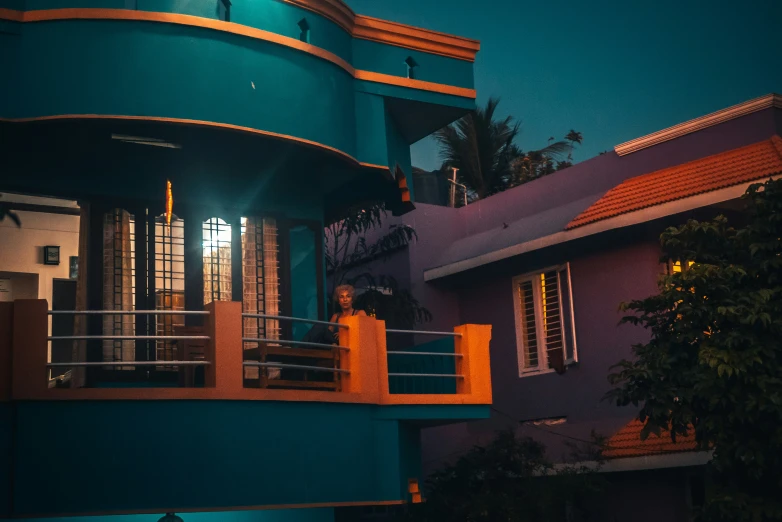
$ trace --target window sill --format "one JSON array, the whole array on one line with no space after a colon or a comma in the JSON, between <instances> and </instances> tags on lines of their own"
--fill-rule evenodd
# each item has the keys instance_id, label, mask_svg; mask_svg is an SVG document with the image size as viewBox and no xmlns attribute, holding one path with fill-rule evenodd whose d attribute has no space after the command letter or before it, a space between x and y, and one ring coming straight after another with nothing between
<instances>
[{"instance_id":1,"label":"window sill","mask_svg":"<svg viewBox=\"0 0 782 522\"><path fill-rule=\"evenodd\" d=\"M543 369L545 370L540 370L534 371L530 370L524 372L519 375L520 378L524 378L529 377L543 375L547 374L556 373L556 370L552 369Z\"/></svg>"}]
</instances>

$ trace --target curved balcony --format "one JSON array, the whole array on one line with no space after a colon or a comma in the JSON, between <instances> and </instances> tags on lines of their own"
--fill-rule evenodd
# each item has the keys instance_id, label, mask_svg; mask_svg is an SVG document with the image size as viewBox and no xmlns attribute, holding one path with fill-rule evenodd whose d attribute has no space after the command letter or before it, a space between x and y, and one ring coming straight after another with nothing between
<instances>
[{"instance_id":1,"label":"curved balcony","mask_svg":"<svg viewBox=\"0 0 782 522\"><path fill-rule=\"evenodd\" d=\"M437 332L433 334L453 338L452 348L434 350L428 344L395 352L386 350L385 322L364 316L347 318L344 324L332 325L343 330L337 346L305 341L248 337L245 319L266 318L277 321L290 318L242 313L239 302L213 302L207 305L205 327L174 336L69 336L53 340L97 342L116 340L132 342L140 340L181 341L177 360L139 361L73 361L53 363L49 361L48 311L46 300L18 300L12 306L13 323L0 347L5 346L7 360L12 360L11 379L13 385L7 400L249 400L293 401L394 405L489 405L492 399L489 357L490 326L466 325L456 327L453 332ZM84 368L97 367L141 369L145 366L204 368L203 380L196 385L192 372L181 371L182 378L176 387L103 387L100 383L84 388L83 379L73 377L64 387L47 379L48 369L55 368L77 374ZM275 370L324 373L334 378L314 380L272 377ZM248 377L247 369L260 369L259 376ZM421 384L435 378L440 384L433 387ZM307 323L320 323L314 320L303 320ZM110 311L96 314L118 314ZM432 359L444 361L433 364Z\"/></svg>"}]
</instances>

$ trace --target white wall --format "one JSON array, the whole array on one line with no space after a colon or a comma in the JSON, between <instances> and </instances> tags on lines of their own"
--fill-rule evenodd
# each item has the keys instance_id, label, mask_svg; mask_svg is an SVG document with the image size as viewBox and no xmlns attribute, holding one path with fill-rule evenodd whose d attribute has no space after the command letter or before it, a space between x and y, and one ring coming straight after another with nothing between
<instances>
[{"instance_id":1,"label":"white wall","mask_svg":"<svg viewBox=\"0 0 782 522\"><path fill-rule=\"evenodd\" d=\"M16 211L23 225L19 229L14 222L8 219L0 221L0 273L7 273L0 277L9 277L8 273L27 274L34 274L38 276L37 295L38 299L47 299L51 307L52 291L52 281L56 278L69 279L69 256L78 256L78 242L79 216L21 211ZM43 265L43 246L60 246L60 265ZM17 294L17 279L29 281L29 277L18 277L12 274L14 293ZM15 298L29 297L29 286L25 284L25 295L14 295Z\"/></svg>"}]
</instances>

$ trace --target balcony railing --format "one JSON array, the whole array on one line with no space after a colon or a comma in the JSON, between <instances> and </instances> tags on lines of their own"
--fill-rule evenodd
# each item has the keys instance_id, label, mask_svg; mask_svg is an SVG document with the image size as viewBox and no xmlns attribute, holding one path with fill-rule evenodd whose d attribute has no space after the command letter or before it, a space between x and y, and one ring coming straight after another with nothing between
<instances>
[{"instance_id":1,"label":"balcony railing","mask_svg":"<svg viewBox=\"0 0 782 522\"><path fill-rule=\"evenodd\" d=\"M464 379L464 375L457 372L458 361L464 356L460 353L456 353L456 340L462 337L461 333L451 332L397 330L387 329L389 335L400 334L441 337L438 339L402 350L388 351L389 384L390 394L456 394L458 380Z\"/></svg>"},{"instance_id":2,"label":"balcony railing","mask_svg":"<svg viewBox=\"0 0 782 522\"><path fill-rule=\"evenodd\" d=\"M203 328L186 327L183 335L88 335L48 336L48 316L65 312L50 312L46 300L19 300L12 303L0 303L0 382L7 376L11 389L0 388L0 400L101 400L192 399L310 401L381 404L491 404L491 390L489 357L490 325L462 325L449 332L386 330L384 322L365 316L350 317L339 323L261 314L243 314L239 302L212 302L205 312L175 312L180 315L195 314L205 317ZM177 367L183 372L203 371L200 387L193 387L192 375L184 385L154 388L147 383L142 387L87 387L78 378L51 388L47 371L53 368L79 372L94 367L136 368ZM98 342L117 339L131 341L178 341L176 360L144 361L98 361L82 359L52 362L48 359L47 343L54 341ZM313 340L278 339L276 334L249 335L244 321L260 320L302 322L340 331L338 346ZM389 352L386 347L387 336L398 334L437 336L436 340L406 349ZM158 311L88 311L67 313L84 315L99 314L165 314Z\"/></svg>"}]
</instances>

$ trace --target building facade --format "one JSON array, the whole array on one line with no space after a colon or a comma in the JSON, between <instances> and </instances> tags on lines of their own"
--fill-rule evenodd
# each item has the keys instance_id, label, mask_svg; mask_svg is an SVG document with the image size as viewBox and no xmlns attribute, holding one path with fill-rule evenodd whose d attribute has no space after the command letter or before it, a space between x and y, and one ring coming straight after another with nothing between
<instances>
[{"instance_id":1,"label":"building facade","mask_svg":"<svg viewBox=\"0 0 782 522\"><path fill-rule=\"evenodd\" d=\"M709 454L695 453L692 439L672 443L665 435L642 443L633 408L620 408L601 399L610 388L607 378L612 365L631 355L631 345L648 340L648 331L618 323L623 315L618 305L655 294L660 274L687 268L661 259L660 235L667 227L682 224L688 219L711 219L721 213L734 223L742 223L741 196L749 185L782 174L782 98L771 94L635 140L588 161L457 209L423 204L398 220L416 228L419 240L407 250L396 253L386 266L406 266L413 294L433 313L435 330L455 321L492 324L493 332L491 354L494 401L490 420L427 429L422 440L426 473L454 459L474 445L486 444L500 429L513 428L546 444L549 457L557 461L571 460L572 445L590 445L593 432L609 439L603 455L610 460L602 468L613 483L601 520L633 520L665 516L685 521L702 488L702 468ZM636 509L648 495L651 487L667 500L644 514Z\"/></svg>"},{"instance_id":2,"label":"building facade","mask_svg":"<svg viewBox=\"0 0 782 522\"><path fill-rule=\"evenodd\" d=\"M0 205L22 221L2 220L0 241L0 519L134 516L155 521L170 511L199 520L332 520L340 506L394 505L419 500L421 426L487 417L491 396L488 354L490 326L450 325L452 371L436 378L452 380L449 393L400 392L400 381L428 379L419 364L389 371L385 324L370 317L352 317L341 325L328 325L322 230L353 207L380 201L399 216L414 208L409 145L474 109L473 62L480 45L476 41L356 15L340 0L49 1L0 0L0 155ZM340 330L339 346L322 340L327 326Z\"/></svg>"}]
</instances>

